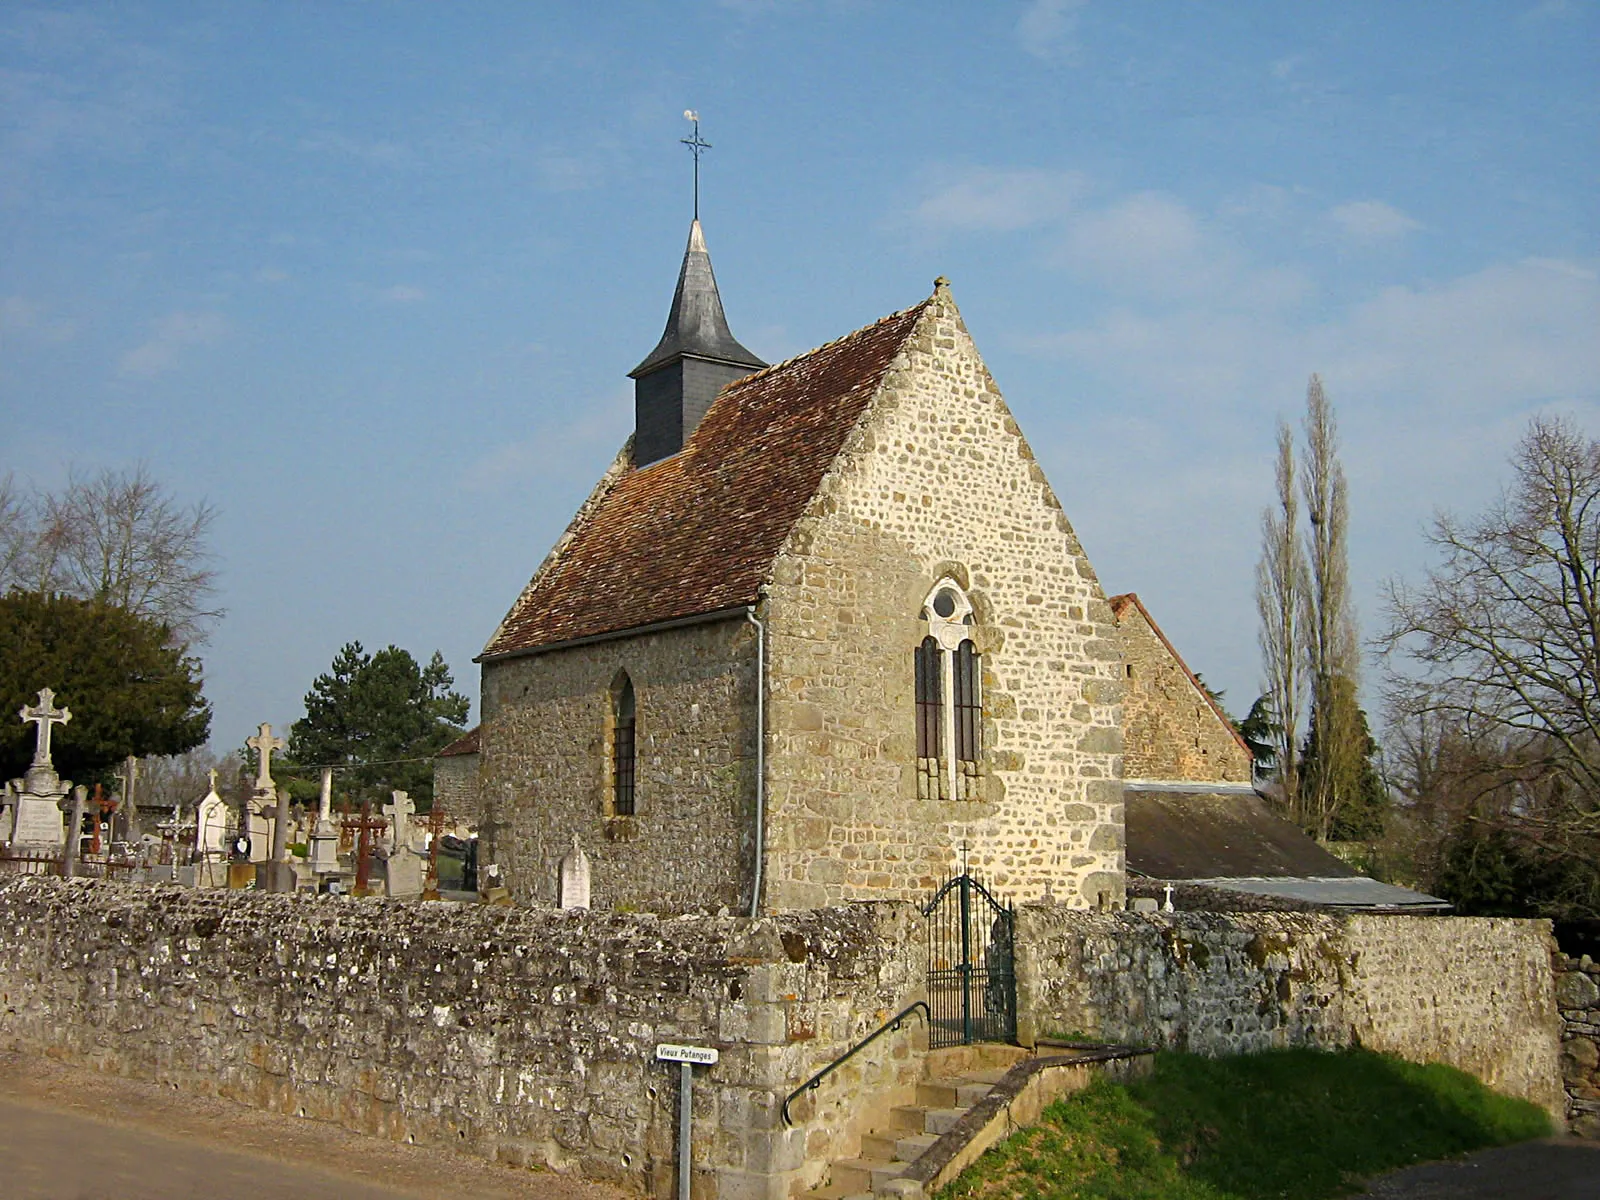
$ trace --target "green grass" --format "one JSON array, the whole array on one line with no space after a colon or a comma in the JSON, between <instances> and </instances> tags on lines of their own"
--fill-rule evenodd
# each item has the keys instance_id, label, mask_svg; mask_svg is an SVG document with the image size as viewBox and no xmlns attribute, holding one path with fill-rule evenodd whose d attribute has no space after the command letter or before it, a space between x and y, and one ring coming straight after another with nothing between
<instances>
[{"instance_id":1,"label":"green grass","mask_svg":"<svg viewBox=\"0 0 1600 1200\"><path fill-rule=\"evenodd\" d=\"M1462 1071L1440 1065L1420 1065L1366 1051L1329 1052L1290 1050L1217 1060L1176 1053L1157 1054L1151 1074L1126 1086L1102 1080L1048 1107L1039 1122L991 1150L940 1195L942 1200L1057 1200L1316 1200L1360 1190L1360 1180L1385 1170L1550 1134L1548 1114L1530 1103L1496 1094Z\"/></svg>"}]
</instances>

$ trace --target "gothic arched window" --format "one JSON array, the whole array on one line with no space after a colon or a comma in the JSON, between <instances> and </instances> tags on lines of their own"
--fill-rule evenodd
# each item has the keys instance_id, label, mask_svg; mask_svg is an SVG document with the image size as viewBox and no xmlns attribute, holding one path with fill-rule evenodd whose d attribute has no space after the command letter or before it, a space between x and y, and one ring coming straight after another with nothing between
<instances>
[{"instance_id":1,"label":"gothic arched window","mask_svg":"<svg viewBox=\"0 0 1600 1200\"><path fill-rule=\"evenodd\" d=\"M635 814L636 751L636 704L634 690L630 679L624 672L613 687L613 713L611 746L612 770L612 816L630 816Z\"/></svg>"},{"instance_id":2,"label":"gothic arched window","mask_svg":"<svg viewBox=\"0 0 1600 1200\"><path fill-rule=\"evenodd\" d=\"M921 613L928 632L915 651L915 689L917 736L918 797L925 799L976 798L982 746L981 664L970 634L974 616L971 603L954 579L940 579L926 599Z\"/></svg>"}]
</instances>

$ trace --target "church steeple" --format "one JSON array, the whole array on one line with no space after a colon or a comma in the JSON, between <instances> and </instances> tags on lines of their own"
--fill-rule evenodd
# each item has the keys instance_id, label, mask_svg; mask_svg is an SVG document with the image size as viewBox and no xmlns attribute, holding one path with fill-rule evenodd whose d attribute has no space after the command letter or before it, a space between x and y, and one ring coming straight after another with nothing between
<instances>
[{"instance_id":1,"label":"church steeple","mask_svg":"<svg viewBox=\"0 0 1600 1200\"><path fill-rule=\"evenodd\" d=\"M692 223L672 305L663 335L654 350L629 374L636 382L635 466L641 466L679 452L723 385L768 365L734 339L726 319L698 217Z\"/></svg>"}]
</instances>

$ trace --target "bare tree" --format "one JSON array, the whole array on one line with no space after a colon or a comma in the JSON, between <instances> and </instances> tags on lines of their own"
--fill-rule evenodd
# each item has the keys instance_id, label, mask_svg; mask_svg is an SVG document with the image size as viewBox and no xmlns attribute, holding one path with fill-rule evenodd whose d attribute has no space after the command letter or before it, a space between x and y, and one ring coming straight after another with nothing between
<instances>
[{"instance_id":1,"label":"bare tree","mask_svg":"<svg viewBox=\"0 0 1600 1200\"><path fill-rule=\"evenodd\" d=\"M105 602L168 625L176 641L187 644L203 641L207 624L222 614L213 604L216 577L207 540L216 510L202 502L182 506L140 465L129 470L104 469L91 475L73 470L66 488L58 494L37 493L25 500L13 486L0 491L0 586L43 592L56 592Z\"/></svg>"},{"instance_id":2,"label":"bare tree","mask_svg":"<svg viewBox=\"0 0 1600 1200\"><path fill-rule=\"evenodd\" d=\"M1312 693L1312 725L1317 747L1317 769L1306 777L1301 800L1302 820L1325 840L1341 806L1357 793L1368 750L1356 697L1360 655L1348 579L1348 487L1339 457L1336 421L1319 377L1313 374L1308 387L1305 418L1306 464L1302 485L1309 525L1306 535L1306 586L1301 594L1304 662Z\"/></svg>"},{"instance_id":3,"label":"bare tree","mask_svg":"<svg viewBox=\"0 0 1600 1200\"><path fill-rule=\"evenodd\" d=\"M1277 434L1276 503L1262 514L1262 554L1256 569L1256 596L1260 622L1259 636L1263 662L1264 688L1275 720L1273 753L1285 810L1297 819L1300 811L1298 764L1300 708L1305 688L1301 667L1301 611L1306 573L1304 555L1298 535L1298 495L1293 437L1289 427L1280 421Z\"/></svg>"},{"instance_id":4,"label":"bare tree","mask_svg":"<svg viewBox=\"0 0 1600 1200\"><path fill-rule=\"evenodd\" d=\"M1542 829L1551 848L1600 833L1600 440L1586 437L1561 417L1534 419L1511 457L1515 477L1509 489L1476 520L1438 515L1427 538L1443 559L1416 589L1394 580L1387 587L1388 626L1383 641L1388 653L1408 659L1416 673L1390 677L1391 700L1401 712L1426 715L1472 745L1498 744L1515 757L1519 771L1557 782L1538 805L1521 815L1524 827Z\"/></svg>"}]
</instances>

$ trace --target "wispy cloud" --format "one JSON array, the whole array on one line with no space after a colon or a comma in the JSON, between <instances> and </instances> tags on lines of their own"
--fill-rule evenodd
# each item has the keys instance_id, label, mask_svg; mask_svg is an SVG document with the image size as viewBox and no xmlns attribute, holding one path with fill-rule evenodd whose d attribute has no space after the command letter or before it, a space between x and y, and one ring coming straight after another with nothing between
<instances>
[{"instance_id":1,"label":"wispy cloud","mask_svg":"<svg viewBox=\"0 0 1600 1200\"><path fill-rule=\"evenodd\" d=\"M54 344L71 340L76 332L76 324L71 320L51 315L46 307L23 297L14 295L0 298L0 341L25 339L33 341Z\"/></svg>"},{"instance_id":2,"label":"wispy cloud","mask_svg":"<svg viewBox=\"0 0 1600 1200\"><path fill-rule=\"evenodd\" d=\"M414 303L423 301L427 294L425 290L419 286L408 284L397 284L382 289L377 293L380 299L392 303Z\"/></svg>"},{"instance_id":3,"label":"wispy cloud","mask_svg":"<svg viewBox=\"0 0 1600 1200\"><path fill-rule=\"evenodd\" d=\"M1338 205L1330 211L1329 217L1347 239L1368 245L1391 242L1423 227L1422 223L1383 201L1365 200Z\"/></svg>"},{"instance_id":4,"label":"wispy cloud","mask_svg":"<svg viewBox=\"0 0 1600 1200\"><path fill-rule=\"evenodd\" d=\"M1065 219L1086 188L1083 176L1075 172L1028 169L1001 169L976 167L946 181L916 206L912 218L921 226L932 231L1014 231Z\"/></svg>"},{"instance_id":5,"label":"wispy cloud","mask_svg":"<svg viewBox=\"0 0 1600 1200\"><path fill-rule=\"evenodd\" d=\"M213 343L225 336L229 327L225 318L217 312L200 311L196 312L174 312L152 322L152 336L144 343L125 354L119 362L119 372L125 376L149 378L165 373L177 367L182 354L187 348Z\"/></svg>"},{"instance_id":6,"label":"wispy cloud","mask_svg":"<svg viewBox=\"0 0 1600 1200\"><path fill-rule=\"evenodd\" d=\"M328 154L354 159L373 166L392 167L409 166L414 160L415 156L409 146L396 140L384 138L358 138L332 129L322 129L309 134L299 139L298 146L303 151Z\"/></svg>"},{"instance_id":7,"label":"wispy cloud","mask_svg":"<svg viewBox=\"0 0 1600 1200\"><path fill-rule=\"evenodd\" d=\"M1017 37L1026 52L1045 61L1065 65L1076 65L1081 61L1082 49L1077 37L1081 10L1086 6L1087 0L1032 0L1019 19L1016 28Z\"/></svg>"}]
</instances>

